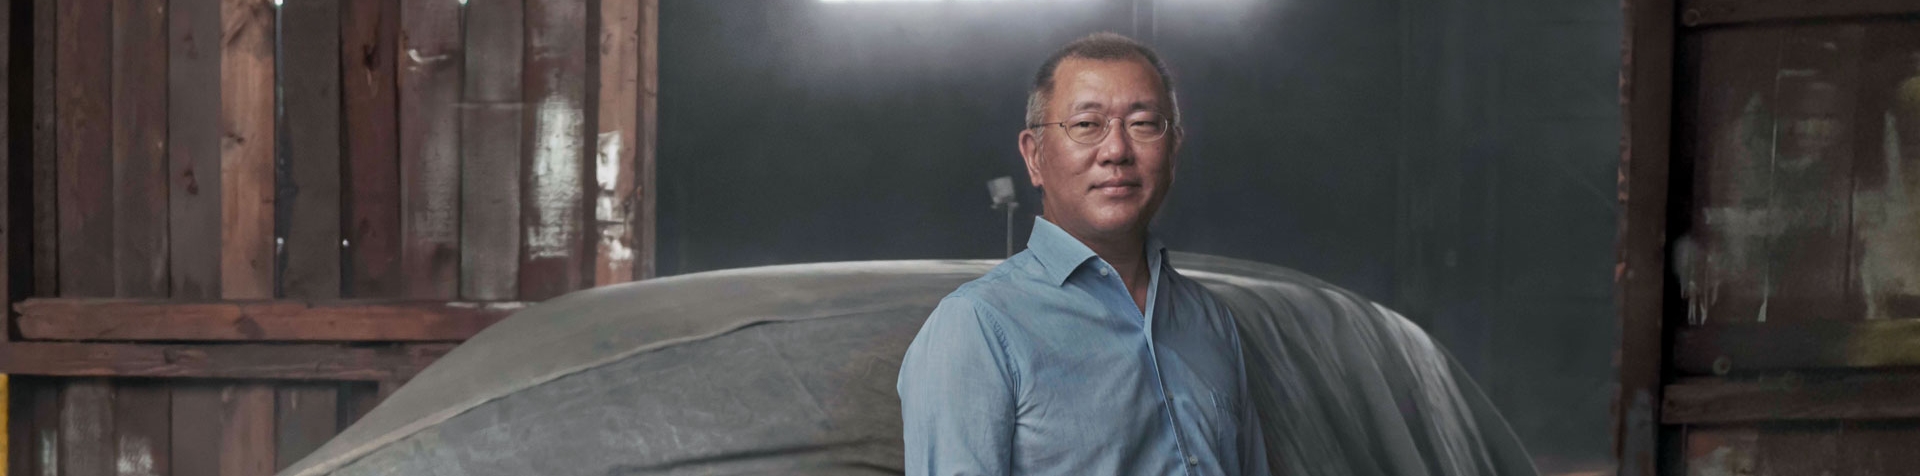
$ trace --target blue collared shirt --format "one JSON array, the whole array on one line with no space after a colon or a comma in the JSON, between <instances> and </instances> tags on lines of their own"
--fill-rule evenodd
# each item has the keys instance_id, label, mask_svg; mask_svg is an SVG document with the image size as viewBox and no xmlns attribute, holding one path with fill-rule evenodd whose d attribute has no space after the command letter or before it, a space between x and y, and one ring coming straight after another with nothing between
<instances>
[{"instance_id":1,"label":"blue collared shirt","mask_svg":"<svg viewBox=\"0 0 1920 476\"><path fill-rule=\"evenodd\" d=\"M1085 245L1055 225L1037 217L1028 248L950 294L934 310L905 354L897 385L903 412L907 475L1267 475L1264 446L1251 402L1237 333L1228 309L1197 283L1182 277L1166 263L1164 246L1150 237L1145 251L1151 276L1145 314L1140 311L1115 270Z\"/></svg>"}]
</instances>

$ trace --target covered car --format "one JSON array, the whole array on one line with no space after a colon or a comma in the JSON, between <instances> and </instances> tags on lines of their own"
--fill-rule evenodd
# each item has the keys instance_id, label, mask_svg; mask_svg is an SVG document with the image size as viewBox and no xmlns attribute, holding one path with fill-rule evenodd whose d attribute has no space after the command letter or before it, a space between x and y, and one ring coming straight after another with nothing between
<instances>
[{"instance_id":1,"label":"covered car","mask_svg":"<svg viewBox=\"0 0 1920 476\"><path fill-rule=\"evenodd\" d=\"M927 316L944 295L999 263L982 260L850 262L776 266L704 272L582 291L525 309L482 332L433 364L356 423L281 475L569 475L902 474L901 407L894 388L902 356ZM1301 273L1268 264L1174 252L1171 263L1183 274L1204 284L1231 308L1243 340L1250 381L1276 473L1322 475L1533 475L1536 471L1507 424L1451 357L1414 324L1384 307Z\"/></svg>"}]
</instances>

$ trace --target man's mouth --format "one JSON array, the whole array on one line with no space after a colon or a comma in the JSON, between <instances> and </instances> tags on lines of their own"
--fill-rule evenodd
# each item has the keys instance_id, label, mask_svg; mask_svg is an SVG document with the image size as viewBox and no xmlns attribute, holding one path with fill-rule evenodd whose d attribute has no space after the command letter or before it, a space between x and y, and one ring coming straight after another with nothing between
<instances>
[{"instance_id":1,"label":"man's mouth","mask_svg":"<svg viewBox=\"0 0 1920 476\"><path fill-rule=\"evenodd\" d=\"M1131 194L1140 188L1139 180L1116 178L1093 184L1090 188L1093 191L1111 196L1119 196Z\"/></svg>"}]
</instances>

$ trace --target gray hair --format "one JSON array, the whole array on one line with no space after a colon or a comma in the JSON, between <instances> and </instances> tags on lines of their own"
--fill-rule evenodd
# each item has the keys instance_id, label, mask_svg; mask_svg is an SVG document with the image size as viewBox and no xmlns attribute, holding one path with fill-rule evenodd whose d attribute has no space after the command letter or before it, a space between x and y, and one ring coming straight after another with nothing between
<instances>
[{"instance_id":1,"label":"gray hair","mask_svg":"<svg viewBox=\"0 0 1920 476\"><path fill-rule=\"evenodd\" d=\"M1123 60L1141 58L1148 62L1158 75L1169 97L1171 111L1169 118L1176 128L1180 123L1180 113L1171 75L1154 50L1144 44L1130 38L1110 32L1101 32L1081 38L1069 43L1053 54L1042 64L1029 93L1026 114L1026 126L1031 127L1044 121L1046 105L1054 87L1054 75L1060 62L1068 58L1076 58L1096 60Z\"/></svg>"}]
</instances>

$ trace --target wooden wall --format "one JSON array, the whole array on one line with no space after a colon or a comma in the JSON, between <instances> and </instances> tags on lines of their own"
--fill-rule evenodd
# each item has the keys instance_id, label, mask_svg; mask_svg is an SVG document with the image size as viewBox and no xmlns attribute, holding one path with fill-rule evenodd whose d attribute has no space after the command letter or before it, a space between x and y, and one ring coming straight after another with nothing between
<instances>
[{"instance_id":1,"label":"wooden wall","mask_svg":"<svg viewBox=\"0 0 1920 476\"><path fill-rule=\"evenodd\" d=\"M5 8L9 158L0 172L5 188L5 285L13 313L0 337L0 373L12 374L6 451L8 475L269 475L317 447L454 344L522 306L583 288L647 278L653 274L653 166L656 0L283 0L12 0Z\"/></svg>"},{"instance_id":2,"label":"wooden wall","mask_svg":"<svg viewBox=\"0 0 1920 476\"><path fill-rule=\"evenodd\" d=\"M1628 136L1622 170L1622 261L1618 275L1623 309L1622 392L1616 408L1622 474L1765 475L1906 474L1920 466L1920 454L1910 450L1920 439L1920 367L1920 2L1884 0L1824 3L1768 0L1630 0L1625 91Z\"/></svg>"}]
</instances>

